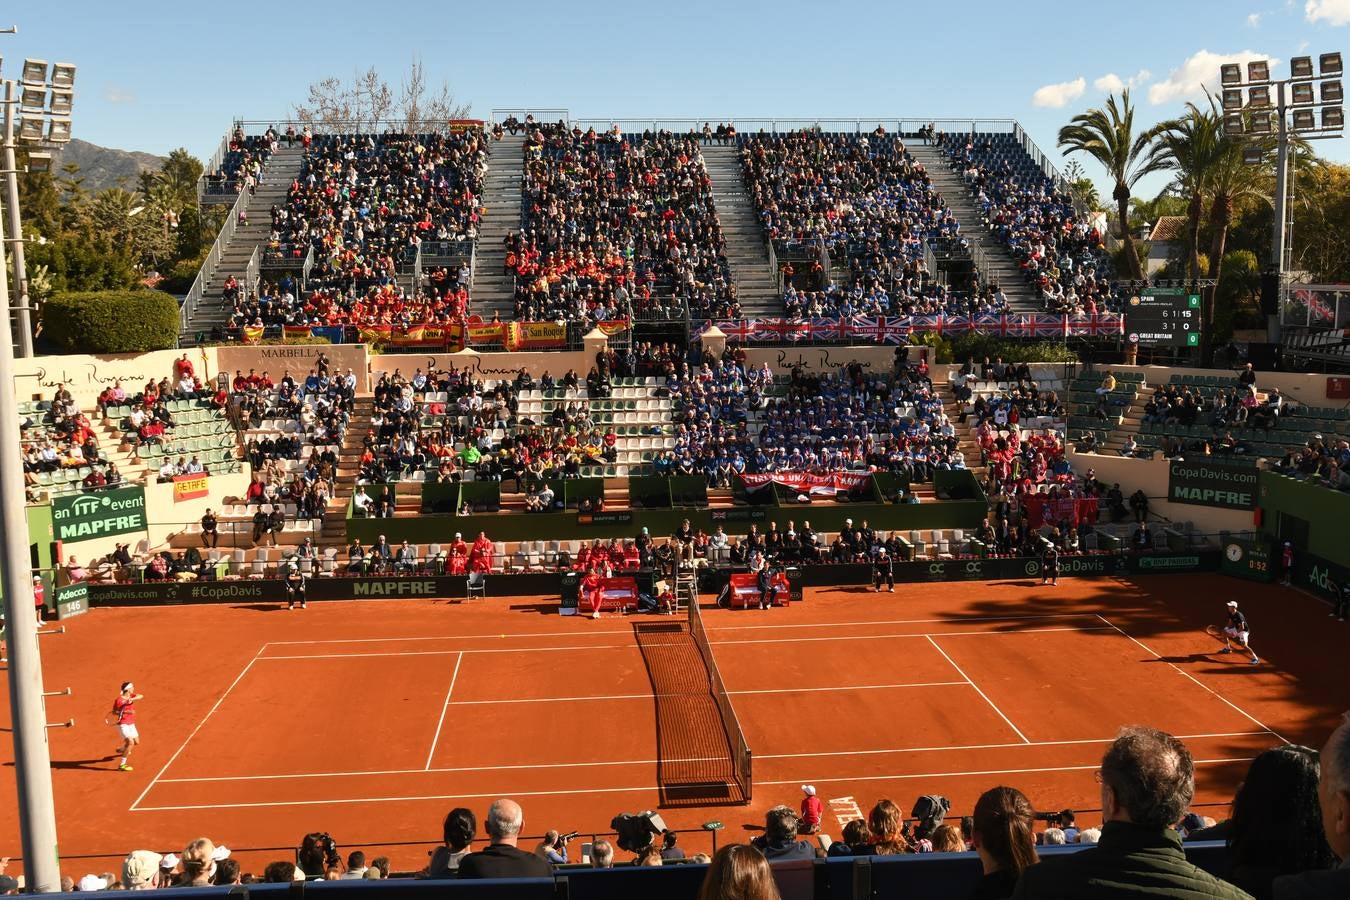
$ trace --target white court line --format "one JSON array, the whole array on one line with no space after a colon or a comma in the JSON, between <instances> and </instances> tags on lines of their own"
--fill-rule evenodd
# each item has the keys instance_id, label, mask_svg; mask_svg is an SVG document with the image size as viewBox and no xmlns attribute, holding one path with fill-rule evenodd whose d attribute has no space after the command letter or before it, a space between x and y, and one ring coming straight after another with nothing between
<instances>
[{"instance_id":1,"label":"white court line","mask_svg":"<svg viewBox=\"0 0 1350 900\"><path fill-rule=\"evenodd\" d=\"M839 635L835 636L714 640L709 642L715 646L730 645L773 644L837 641L865 641L889 639L928 639L951 636L1002 636L1059 632L1084 632L1113 630L1113 626L1102 626L1030 628L1013 631L962 631L923 633L891 633L860 635ZM636 649L636 644L598 644L552 647L409 651L379 651L348 653L291 654L262 656L260 660L298 660L344 658L422 656L445 656L459 654L516 653L599 650L625 650Z\"/></svg>"},{"instance_id":2,"label":"white court line","mask_svg":"<svg viewBox=\"0 0 1350 900\"><path fill-rule=\"evenodd\" d=\"M658 764L662 760L642 759L592 762L555 762L549 763L435 768L428 770L407 769L261 775L217 776L160 779L159 784L289 780L366 776L489 772L503 770L563 769ZM754 759L807 759L888 754L1021 748L1034 748L1113 743L1113 738L1030 742L1026 744L1015 742L982 744L892 748L875 750L808 752L776 754L756 754ZM1268 731L1176 735L1180 740L1195 740L1266 735ZM725 757L687 758L664 760L669 763L725 761Z\"/></svg>"},{"instance_id":3,"label":"white court line","mask_svg":"<svg viewBox=\"0 0 1350 900\"><path fill-rule=\"evenodd\" d=\"M444 723L446 711L450 703L450 699L455 685L462 660L463 654L461 651L457 656L454 668L444 703L442 707L435 733L428 754L425 770L430 770L432 761Z\"/></svg>"},{"instance_id":4,"label":"white court line","mask_svg":"<svg viewBox=\"0 0 1350 900\"><path fill-rule=\"evenodd\" d=\"M333 799L301 801L275 801L239 803L178 805L141 808L137 811L181 811L186 810L344 805L366 803L436 801L459 799L496 799L502 795L501 791L490 793L424 795ZM1094 770L1100 767L1095 764L1086 766L1053 767L916 774L881 775L841 778L823 778L814 772L811 777L825 783L864 781L875 781L1004 775ZM506 792L515 797L559 796L591 794L650 793L658 791L658 786L650 786ZM1194 760L1195 765L1241 762L1249 762L1249 757ZM777 786L802 783L802 777L777 781L757 781L756 785Z\"/></svg>"},{"instance_id":5,"label":"white court line","mask_svg":"<svg viewBox=\"0 0 1350 900\"><path fill-rule=\"evenodd\" d=\"M789 694L800 693L935 687L940 686L962 686L967 683L959 680L938 682L909 683L831 687L798 687L779 689L763 689L728 691L728 695ZM655 694L649 692L636 694L532 698L494 699L466 701L454 701L448 704L454 706L593 701L643 699L658 699L666 697L687 696L682 694Z\"/></svg>"},{"instance_id":6,"label":"white court line","mask_svg":"<svg viewBox=\"0 0 1350 900\"><path fill-rule=\"evenodd\" d=\"M1034 620L1076 618L1095 618L1093 613L1076 614L1040 614L1017 616L986 616L829 622L816 624L708 625L707 631L734 630L760 630L816 628L856 627L903 624L949 624L961 622ZM631 629L598 629L585 632L565 633L555 632L524 632L501 634L464 634L441 636L422 636L352 639L325 639L268 641L263 648L274 646L324 644L364 644L386 642L403 642L541 637L575 637L587 634L624 635L631 634Z\"/></svg>"},{"instance_id":7,"label":"white court line","mask_svg":"<svg viewBox=\"0 0 1350 900\"><path fill-rule=\"evenodd\" d=\"M1200 681L1194 676L1174 663L1167 662L1173 669L1218 699L1244 717L1262 728L1286 744L1292 743L1256 718L1226 698L1223 694ZM1097 617L1116 631L1161 661L1162 656L1154 650L1109 621L1098 613Z\"/></svg>"},{"instance_id":8,"label":"white court line","mask_svg":"<svg viewBox=\"0 0 1350 900\"><path fill-rule=\"evenodd\" d=\"M202 728L219 707L234 688L243 678L261 656L255 655L243 668L232 682L210 708L202 719L183 741L178 748L140 794L130 807L130 811L137 811L141 802L174 762L186 748L188 744ZM262 654L261 646L257 653Z\"/></svg>"},{"instance_id":9,"label":"white court line","mask_svg":"<svg viewBox=\"0 0 1350 900\"><path fill-rule=\"evenodd\" d=\"M975 684L938 643L934 640L932 635L926 636L932 645L948 662L1005 722L1022 740L1026 745L1031 743L1028 739L984 692L979 686Z\"/></svg>"}]
</instances>

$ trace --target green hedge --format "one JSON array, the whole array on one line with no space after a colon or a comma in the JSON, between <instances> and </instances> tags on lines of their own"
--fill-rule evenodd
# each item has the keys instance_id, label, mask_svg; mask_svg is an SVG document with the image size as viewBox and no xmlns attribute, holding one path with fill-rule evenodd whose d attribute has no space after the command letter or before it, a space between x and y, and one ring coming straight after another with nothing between
<instances>
[{"instance_id":1,"label":"green hedge","mask_svg":"<svg viewBox=\"0 0 1350 900\"><path fill-rule=\"evenodd\" d=\"M179 306L174 296L162 292L146 290L58 293L43 306L43 335L65 351L89 353L130 353L174 348L177 342L179 322Z\"/></svg>"}]
</instances>

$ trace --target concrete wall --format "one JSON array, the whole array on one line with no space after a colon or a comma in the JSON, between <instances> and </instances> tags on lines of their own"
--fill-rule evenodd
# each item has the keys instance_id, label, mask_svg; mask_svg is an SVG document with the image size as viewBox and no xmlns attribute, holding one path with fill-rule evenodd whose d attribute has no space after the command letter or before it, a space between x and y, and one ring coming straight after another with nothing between
<instances>
[{"instance_id":1,"label":"concrete wall","mask_svg":"<svg viewBox=\"0 0 1350 900\"><path fill-rule=\"evenodd\" d=\"M174 361L182 355L181 351L166 350L140 354L126 354L110 356L77 355L61 356L47 356L15 360L14 392L20 401L51 399L59 385L64 384L82 409L89 409L104 389L120 381L128 393L140 392L147 381L173 377ZM212 375L216 369L214 349L189 351L189 358L198 374L202 374L204 361L210 364Z\"/></svg>"},{"instance_id":2,"label":"concrete wall","mask_svg":"<svg viewBox=\"0 0 1350 900\"><path fill-rule=\"evenodd\" d=\"M172 536L183 531L185 525L198 523L208 507L219 512L223 497L242 498L248 487L250 476L246 471L224 475L213 475L208 480L209 491L208 496L175 502L172 483L158 483L152 479L145 486L146 516L149 540L152 547L168 542Z\"/></svg>"},{"instance_id":3,"label":"concrete wall","mask_svg":"<svg viewBox=\"0 0 1350 900\"><path fill-rule=\"evenodd\" d=\"M1076 473L1085 474L1089 468L1094 469L1097 479L1108 484L1119 483L1126 498L1141 487L1150 499L1150 511L1176 522L1191 521L1199 531L1206 532L1251 530L1255 527L1253 511L1224 509L1168 501L1169 461L1156 453L1154 459L1139 459L1108 455L1085 454L1072 451L1067 455Z\"/></svg>"},{"instance_id":4,"label":"concrete wall","mask_svg":"<svg viewBox=\"0 0 1350 900\"><path fill-rule=\"evenodd\" d=\"M345 373L349 367L361 378L366 377L369 355L365 344L342 344L338 345L284 345L250 346L232 345L210 349L216 356L212 369L212 375L220 368L232 376L237 370L246 373L252 368L259 373L267 372L274 381L279 381L288 370L297 381L302 381L312 368L321 353L330 359L330 373ZM367 390L366 382L362 380L358 382L358 391Z\"/></svg>"}]
</instances>

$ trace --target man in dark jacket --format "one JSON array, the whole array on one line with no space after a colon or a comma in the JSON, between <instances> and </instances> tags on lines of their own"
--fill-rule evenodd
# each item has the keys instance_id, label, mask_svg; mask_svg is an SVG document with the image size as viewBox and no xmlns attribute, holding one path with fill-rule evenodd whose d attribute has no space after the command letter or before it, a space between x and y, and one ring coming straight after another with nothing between
<instances>
[{"instance_id":1,"label":"man in dark jacket","mask_svg":"<svg viewBox=\"0 0 1350 900\"><path fill-rule=\"evenodd\" d=\"M501 799L494 802L489 809L485 827L491 843L484 850L469 854L460 861L458 872L460 878L552 877L553 871L549 862L540 856L518 849L516 845L523 823L523 811L517 803L508 799Z\"/></svg>"},{"instance_id":2,"label":"man in dark jacket","mask_svg":"<svg viewBox=\"0 0 1350 900\"><path fill-rule=\"evenodd\" d=\"M1330 737L1320 754L1321 772L1318 789L1324 833L1328 844L1341 861L1339 868L1279 877L1274 881L1273 892L1274 900L1342 900L1350 896L1350 717L1346 717Z\"/></svg>"},{"instance_id":3,"label":"man in dark jacket","mask_svg":"<svg viewBox=\"0 0 1350 900\"><path fill-rule=\"evenodd\" d=\"M1140 897L1248 899L1246 893L1187 862L1179 834L1172 828L1185 812L1194 796L1194 767L1191 755L1181 742L1169 734L1139 725L1125 728L1104 755L1099 775L1104 824L1097 847L1067 855L1049 858L1023 871L1013 898L1082 900Z\"/></svg>"},{"instance_id":4,"label":"man in dark jacket","mask_svg":"<svg viewBox=\"0 0 1350 900\"><path fill-rule=\"evenodd\" d=\"M751 844L761 851L769 862L785 860L811 860L815 858L814 848L809 842L796 840L799 830L799 820L797 814L791 807L780 805L769 810L766 814L766 822L765 833L752 839Z\"/></svg>"}]
</instances>

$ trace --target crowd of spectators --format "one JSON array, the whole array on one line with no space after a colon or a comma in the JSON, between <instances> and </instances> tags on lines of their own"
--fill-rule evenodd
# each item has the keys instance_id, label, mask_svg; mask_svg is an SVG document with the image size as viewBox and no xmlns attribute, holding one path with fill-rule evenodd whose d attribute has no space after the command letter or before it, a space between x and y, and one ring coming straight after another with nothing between
<instances>
[{"instance_id":1,"label":"crowd of spectators","mask_svg":"<svg viewBox=\"0 0 1350 900\"><path fill-rule=\"evenodd\" d=\"M209 194L221 194L240 193L246 190L253 193L261 177L262 170L278 145L278 135L274 127L269 127L263 135L246 135L238 123L233 130L225 152L217 169L206 174L205 191Z\"/></svg>"},{"instance_id":2,"label":"crowd of spectators","mask_svg":"<svg viewBox=\"0 0 1350 900\"><path fill-rule=\"evenodd\" d=\"M374 412L369 432L364 436L359 482L375 485L425 471L424 480L444 483L460 481L467 469L477 481L513 481L521 489L546 479L579 476L582 466L615 460L617 434L612 426L602 427L591 419L589 405L577 400L558 403L540 422L519 415L519 393L523 390L559 386L581 390L583 383L588 396L608 396L608 375L595 367L583 382L573 370L556 379L546 374L537 381L522 369L515 378L488 383L452 366L426 373L419 367L408 377L399 372L383 374L374 387Z\"/></svg>"},{"instance_id":3,"label":"crowd of spectators","mask_svg":"<svg viewBox=\"0 0 1350 900\"><path fill-rule=\"evenodd\" d=\"M350 419L357 383L356 374L349 369L345 374L330 373L328 358L321 353L314 368L301 380L286 370L275 384L267 372L235 372L227 405L230 417L247 436L244 451L252 476L243 501L258 507L254 513L253 542L273 541L285 525L283 510L293 504L296 520L321 520L334 493L339 453Z\"/></svg>"},{"instance_id":4,"label":"crowd of spectators","mask_svg":"<svg viewBox=\"0 0 1350 900\"><path fill-rule=\"evenodd\" d=\"M965 179L988 228L1016 259L1028 284L1036 290L1048 313L1089 314L1119 310L1119 299L1112 290L1113 271L1101 231L1077 217L1071 196L1059 190L1009 134L966 135L936 132L933 139Z\"/></svg>"},{"instance_id":5,"label":"crowd of spectators","mask_svg":"<svg viewBox=\"0 0 1350 900\"><path fill-rule=\"evenodd\" d=\"M75 488L91 489L120 485L122 476L114 464L105 458L101 451L94 424L86 413L82 411L65 385L59 384L50 399L30 405L20 416L20 442L25 485L30 499L36 502L35 491L69 485Z\"/></svg>"},{"instance_id":6,"label":"crowd of spectators","mask_svg":"<svg viewBox=\"0 0 1350 900\"><path fill-rule=\"evenodd\" d=\"M224 301L230 307L229 326L237 332L244 327L295 326L340 326L358 331L363 327L386 325L401 331L415 325L442 325L463 322L468 314L470 276L466 267L455 270L436 270L427 281L411 292L393 282L359 288L352 286L321 286L301 292L293 277L286 275L274 281L260 282L255 292L246 295L236 284L226 283Z\"/></svg>"},{"instance_id":7,"label":"crowd of spectators","mask_svg":"<svg viewBox=\"0 0 1350 900\"><path fill-rule=\"evenodd\" d=\"M687 310L696 318L737 318L739 310L720 227L713 205L710 182L695 136L648 131L640 136L567 127L562 123L527 129L521 230L506 239L506 271L515 277L515 319L594 322L636 315L654 317Z\"/></svg>"},{"instance_id":8,"label":"crowd of spectators","mask_svg":"<svg viewBox=\"0 0 1350 900\"><path fill-rule=\"evenodd\" d=\"M905 150L900 140L879 129L868 136L803 131L785 135L758 135L741 138L743 170L749 196L779 257L812 260L803 283L790 260L782 267L789 315L816 316L931 314L967 314L979 310L997 310L992 295L955 294L933 283L926 267L926 244L940 250L963 251L969 247L954 216L933 190L927 172ZM847 264L848 276L844 284L834 284L816 260L822 249L829 252L832 265Z\"/></svg>"},{"instance_id":9,"label":"crowd of spectators","mask_svg":"<svg viewBox=\"0 0 1350 900\"><path fill-rule=\"evenodd\" d=\"M679 361L668 375L668 388L674 402L675 447L654 463L657 474L705 475L712 486L729 487L734 476L747 473L860 470L887 471L917 482L931 481L934 470L965 468L954 425L945 415L924 365L898 364L892 373L871 373L855 362L822 377L794 368L782 396L778 396L771 369L747 367L730 344L720 359L705 359L697 367Z\"/></svg>"},{"instance_id":10,"label":"crowd of spectators","mask_svg":"<svg viewBox=\"0 0 1350 900\"><path fill-rule=\"evenodd\" d=\"M322 831L304 836L294 857L269 863L258 873L244 872L228 849L204 837L191 841L179 855L137 850L127 855L118 872L63 879L62 890L89 891L384 878L549 878L565 865L594 867L706 864L699 900L781 900L772 864L783 861L966 852L978 858L978 872L961 872L961 897L986 898L1173 896L1241 900L1245 898L1340 898L1350 886L1350 739L1350 722L1341 722L1320 750L1283 744L1253 758L1225 819L1218 822L1194 811L1196 761L1181 739L1140 724L1124 727L1104 751L1098 771L1101 805L1092 818L1072 810L1037 814L1030 798L1015 787L997 786L982 792L967 815L948 822L951 802L939 795L920 795L907 816L893 799L876 800L865 817L847 820L837 838L822 834L824 808L813 785L803 785L800 806L779 804L766 811L763 831L746 843L725 844L712 856L686 853L676 832L639 826L643 836L621 829L616 839L596 838L579 858L571 854L575 833L544 832L537 841L525 837L524 810L515 800L498 799L488 807L480 838L477 814L464 806L450 810L443 823L443 839L422 867L400 872L386 856L369 860L361 849L343 855L335 839ZM1220 878L1187 860L1188 842L1221 841ZM15 893L21 886L0 864L0 893ZM1069 853L1046 852L1059 845L1080 847Z\"/></svg>"}]
</instances>

